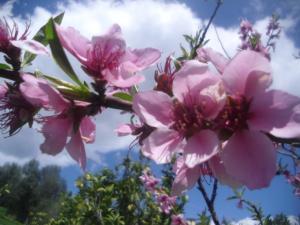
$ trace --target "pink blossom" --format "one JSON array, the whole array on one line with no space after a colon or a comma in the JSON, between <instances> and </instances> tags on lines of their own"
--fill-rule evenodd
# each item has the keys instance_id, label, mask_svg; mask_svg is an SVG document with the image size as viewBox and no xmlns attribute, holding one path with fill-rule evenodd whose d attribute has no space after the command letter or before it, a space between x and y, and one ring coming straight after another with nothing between
<instances>
[{"instance_id":1,"label":"pink blossom","mask_svg":"<svg viewBox=\"0 0 300 225\"><path fill-rule=\"evenodd\" d=\"M148 157L159 163L166 163L170 161L178 148L182 148L186 164L191 167L206 161L218 152L219 141L217 135L211 129L211 121L217 116L224 105L225 96L220 79L209 72L207 66L195 60L189 61L175 74L173 84L173 90L174 98L162 92L156 91L149 91L136 94L133 101L133 108L135 112L143 122L156 129L143 141L142 150L143 154Z\"/></svg>"},{"instance_id":2,"label":"pink blossom","mask_svg":"<svg viewBox=\"0 0 300 225\"><path fill-rule=\"evenodd\" d=\"M144 170L142 175L139 177L142 182L143 182L146 189L147 190L151 192L155 192L156 187L160 180L151 175L148 170Z\"/></svg>"},{"instance_id":3,"label":"pink blossom","mask_svg":"<svg viewBox=\"0 0 300 225\"><path fill-rule=\"evenodd\" d=\"M136 49L132 50L126 47L125 41L122 37L121 28L115 24L109 30L106 34L99 36L94 36L91 41L82 36L78 31L71 27L65 28L57 25L56 28L61 42L64 47L80 61L83 66L84 70L96 80L106 80L110 85L123 88L125 88L140 83L144 78L140 75L135 74L155 63L160 56L160 52L154 48Z\"/></svg>"},{"instance_id":4,"label":"pink blossom","mask_svg":"<svg viewBox=\"0 0 300 225\"><path fill-rule=\"evenodd\" d=\"M171 211L176 203L176 198L178 197L174 196L171 197L166 194L158 194L157 199L157 201L162 212L166 214L170 214Z\"/></svg>"},{"instance_id":5,"label":"pink blossom","mask_svg":"<svg viewBox=\"0 0 300 225\"><path fill-rule=\"evenodd\" d=\"M6 84L0 85L0 113L1 111L0 120L0 128L4 133L8 133L10 136L16 133L27 123L31 126L33 122L33 117L38 109L38 108L33 105L24 98L19 89L18 86L8 83L4 83Z\"/></svg>"},{"instance_id":6,"label":"pink blossom","mask_svg":"<svg viewBox=\"0 0 300 225\"><path fill-rule=\"evenodd\" d=\"M275 136L294 137L299 137L300 133L299 124L294 118L300 113L298 106L300 102L300 98L278 90L270 90L269 88L272 81L271 76L271 70L269 61L258 53L250 50L245 50L237 54L229 63L224 70L223 77L225 88L228 94L226 105L215 121L219 126L221 138L227 140L220 154L223 163L227 173L234 178L251 189L260 188L268 186L272 178L276 172L276 151L272 142L264 133L270 133Z\"/></svg>"},{"instance_id":7,"label":"pink blossom","mask_svg":"<svg viewBox=\"0 0 300 225\"><path fill-rule=\"evenodd\" d=\"M222 55L218 52L217 52L210 48L198 48L197 51L197 59L201 62L207 63L208 62L212 62L216 68L221 74L228 63L230 61Z\"/></svg>"},{"instance_id":8,"label":"pink blossom","mask_svg":"<svg viewBox=\"0 0 300 225\"><path fill-rule=\"evenodd\" d=\"M36 106L53 110L58 114L42 118L43 124L41 131L45 137L45 141L40 147L43 153L54 155L60 153L63 149L65 147L72 158L78 162L83 169L86 167L86 156L83 142L90 143L94 142L95 136L95 126L89 117L84 115L84 108L89 104L80 102L72 103L64 98L58 91L53 88L44 80L40 78L36 78L30 75L24 74L22 77L24 81L20 86L20 89L25 98L31 103Z\"/></svg>"},{"instance_id":9,"label":"pink blossom","mask_svg":"<svg viewBox=\"0 0 300 225\"><path fill-rule=\"evenodd\" d=\"M117 132L118 136L124 136L129 135L135 133L135 131L141 127L142 126L140 126L133 124L124 124L120 125L117 129L114 130Z\"/></svg>"},{"instance_id":10,"label":"pink blossom","mask_svg":"<svg viewBox=\"0 0 300 225\"><path fill-rule=\"evenodd\" d=\"M197 182L201 177L207 175L216 177L220 183L236 188L240 186L239 182L238 182L226 172L224 165L219 156L215 155L210 159L206 162L198 165L190 169L185 163L183 157L178 157L173 167L173 171L176 175L173 183L172 190L172 195L181 195L185 191L192 188Z\"/></svg>"},{"instance_id":11,"label":"pink blossom","mask_svg":"<svg viewBox=\"0 0 300 225\"><path fill-rule=\"evenodd\" d=\"M0 18L0 51L5 53L6 54L10 57L14 59L18 58L20 54L20 49L22 49L30 52L34 54L44 54L49 55L49 52L45 46L38 42L34 40L26 40L29 32L29 25L26 24L26 26L25 30L21 36L18 36L19 32L19 30L17 25L14 21L12 26L10 26L6 20L1 20Z\"/></svg>"},{"instance_id":12,"label":"pink blossom","mask_svg":"<svg viewBox=\"0 0 300 225\"><path fill-rule=\"evenodd\" d=\"M172 222L171 220L171 225L188 225L187 221L185 220L182 214L177 214L179 215L173 215L171 216Z\"/></svg>"}]
</instances>

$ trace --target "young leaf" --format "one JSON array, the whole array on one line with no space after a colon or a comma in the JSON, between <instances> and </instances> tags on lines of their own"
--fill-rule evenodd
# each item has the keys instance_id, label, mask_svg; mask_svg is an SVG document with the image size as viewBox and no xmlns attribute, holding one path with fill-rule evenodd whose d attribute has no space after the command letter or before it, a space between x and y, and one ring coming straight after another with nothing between
<instances>
[{"instance_id":1,"label":"young leaf","mask_svg":"<svg viewBox=\"0 0 300 225\"><path fill-rule=\"evenodd\" d=\"M46 25L42 26L32 39L38 42L39 42L45 46L49 45L48 44L48 41L45 36L44 31ZM22 67L26 65L31 63L36 57L36 54L31 53L26 51L24 55L22 63ZM61 23L64 16L64 12L54 18L54 21L59 24Z\"/></svg>"},{"instance_id":2,"label":"young leaf","mask_svg":"<svg viewBox=\"0 0 300 225\"><path fill-rule=\"evenodd\" d=\"M12 69L10 65L6 64L0 63L0 69L11 70Z\"/></svg>"},{"instance_id":3,"label":"young leaf","mask_svg":"<svg viewBox=\"0 0 300 225\"><path fill-rule=\"evenodd\" d=\"M66 55L60 42L55 28L54 20L51 18L46 25L44 31L45 36L49 43L51 49L52 55L54 58L56 62L65 73L76 83L80 86L86 88L81 82L78 78L66 56Z\"/></svg>"},{"instance_id":4,"label":"young leaf","mask_svg":"<svg viewBox=\"0 0 300 225\"><path fill-rule=\"evenodd\" d=\"M130 94L123 92L119 92L112 95L119 98L122 100L123 100L127 101L132 102L133 98Z\"/></svg>"}]
</instances>

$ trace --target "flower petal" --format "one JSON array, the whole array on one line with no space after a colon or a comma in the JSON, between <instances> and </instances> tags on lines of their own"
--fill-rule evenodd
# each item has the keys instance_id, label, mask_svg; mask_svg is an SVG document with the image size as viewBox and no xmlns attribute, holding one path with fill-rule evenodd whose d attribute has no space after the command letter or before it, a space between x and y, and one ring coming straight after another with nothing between
<instances>
[{"instance_id":1,"label":"flower petal","mask_svg":"<svg viewBox=\"0 0 300 225\"><path fill-rule=\"evenodd\" d=\"M228 174L224 166L224 164L220 157L217 155L216 155L210 159L209 162L209 167L211 168L213 175L217 178L219 182L225 185L227 185L233 188L237 188L241 186L241 185L238 181Z\"/></svg>"},{"instance_id":2,"label":"flower petal","mask_svg":"<svg viewBox=\"0 0 300 225\"><path fill-rule=\"evenodd\" d=\"M288 123L286 123L284 127L276 128L276 127L271 130L270 133L275 136L277 137L286 138L293 138L300 137L300 105L298 105L291 111L293 111Z\"/></svg>"},{"instance_id":3,"label":"flower petal","mask_svg":"<svg viewBox=\"0 0 300 225\"><path fill-rule=\"evenodd\" d=\"M161 52L156 49L152 48L146 48L144 49L140 49L128 50L123 60L125 61L129 61L133 64L135 65L135 72L143 70L148 67L154 64L160 58L161 54Z\"/></svg>"},{"instance_id":4,"label":"flower petal","mask_svg":"<svg viewBox=\"0 0 300 225\"><path fill-rule=\"evenodd\" d=\"M80 125L81 137L86 143L93 143L95 141L95 137L96 133L95 134L96 127L95 125L90 118L91 117L85 116L81 121Z\"/></svg>"},{"instance_id":5,"label":"flower petal","mask_svg":"<svg viewBox=\"0 0 300 225\"><path fill-rule=\"evenodd\" d=\"M49 117L45 118L45 122L43 126L41 131L44 135L45 139L44 143L40 146L42 152L45 153L52 155L55 155L62 151L66 143L69 130L72 124L71 123L70 119L66 118L61 118L59 116L55 117Z\"/></svg>"},{"instance_id":6,"label":"flower petal","mask_svg":"<svg viewBox=\"0 0 300 225\"><path fill-rule=\"evenodd\" d=\"M240 131L242 132L235 133L228 141L221 153L221 157L224 163L227 173L249 188L252 189L263 188L269 186L271 180L274 176L276 172L276 152L272 142L263 134L259 132L255 131Z\"/></svg>"},{"instance_id":7,"label":"flower petal","mask_svg":"<svg viewBox=\"0 0 300 225\"><path fill-rule=\"evenodd\" d=\"M132 132L134 132L136 128L137 127L132 124L124 124L120 125L117 129L114 130L117 132L118 136L124 136L132 134Z\"/></svg>"},{"instance_id":8,"label":"flower petal","mask_svg":"<svg viewBox=\"0 0 300 225\"><path fill-rule=\"evenodd\" d=\"M259 53L249 50L243 50L238 53L230 62L226 67L223 73L223 77L224 84L228 91L231 93L240 95L245 93L245 91L247 80L250 75L252 76L256 73L263 74L270 74L271 72L270 62L263 56Z\"/></svg>"},{"instance_id":9,"label":"flower petal","mask_svg":"<svg viewBox=\"0 0 300 225\"><path fill-rule=\"evenodd\" d=\"M208 160L216 154L218 153L219 149L219 141L217 136L213 131L207 130L203 130L194 135L190 138L187 141L187 143L184 148L184 152L185 162L188 167L192 168L199 164L200 164Z\"/></svg>"},{"instance_id":10,"label":"flower petal","mask_svg":"<svg viewBox=\"0 0 300 225\"><path fill-rule=\"evenodd\" d=\"M9 42L16 47L34 54L41 55L48 55L49 57L50 53L49 50L43 45L41 43L34 40L13 40Z\"/></svg>"},{"instance_id":11,"label":"flower petal","mask_svg":"<svg viewBox=\"0 0 300 225\"><path fill-rule=\"evenodd\" d=\"M197 51L197 57L199 61L204 62L211 62L216 68L221 74L224 70L229 61L228 59L218 52L217 52L210 48L198 48Z\"/></svg>"},{"instance_id":12,"label":"flower petal","mask_svg":"<svg viewBox=\"0 0 300 225\"><path fill-rule=\"evenodd\" d=\"M56 30L61 43L64 48L65 48L73 55L83 64L85 64L87 60L87 53L91 46L91 42L87 39L81 35L79 31L72 27L70 27L64 28L58 25L56 25Z\"/></svg>"},{"instance_id":13,"label":"flower petal","mask_svg":"<svg viewBox=\"0 0 300 225\"><path fill-rule=\"evenodd\" d=\"M32 104L39 107L52 108L59 113L69 107L70 103L65 99L63 97L57 90L51 87L47 81L40 78L37 78L31 75L27 74L22 74L22 79L25 81L20 84L20 89L23 95L26 99L28 101Z\"/></svg>"},{"instance_id":14,"label":"flower petal","mask_svg":"<svg viewBox=\"0 0 300 225\"><path fill-rule=\"evenodd\" d=\"M268 132L275 128L279 129L282 128L286 128L287 123L292 120L293 112L294 107L300 104L300 98L289 94L285 92L277 90L272 90L267 92L262 93L258 96L252 100L250 107L250 117L248 120L249 127L252 129L264 131Z\"/></svg>"},{"instance_id":15,"label":"flower petal","mask_svg":"<svg viewBox=\"0 0 300 225\"><path fill-rule=\"evenodd\" d=\"M111 86L113 86L123 88L128 88L133 86L139 84L145 80L144 77L144 76L137 74L133 74L129 67L128 69L128 64L122 64L121 66L114 70L105 69L102 73L102 74Z\"/></svg>"},{"instance_id":16,"label":"flower petal","mask_svg":"<svg viewBox=\"0 0 300 225\"><path fill-rule=\"evenodd\" d=\"M176 196L180 195L185 191L188 189L190 189L194 186L198 179L201 175L201 170L199 165L198 165L193 168L189 168L185 165L183 164L179 170L177 171L176 176L173 183L172 190L172 196Z\"/></svg>"},{"instance_id":17,"label":"flower petal","mask_svg":"<svg viewBox=\"0 0 300 225\"><path fill-rule=\"evenodd\" d=\"M208 71L208 67L207 65L195 60L190 60L185 63L178 72L175 73L173 84L173 93L176 98L181 102L183 102L186 96L187 95L193 90L195 86L197 86L202 82L204 78L202 75L207 73L206 72Z\"/></svg>"},{"instance_id":18,"label":"flower petal","mask_svg":"<svg viewBox=\"0 0 300 225\"><path fill-rule=\"evenodd\" d=\"M172 111L173 105L171 97L164 93L159 91L149 91L143 92L138 93L134 96L133 103L133 108L134 112L138 115L141 120L151 126L156 127L166 127L172 123Z\"/></svg>"},{"instance_id":19,"label":"flower petal","mask_svg":"<svg viewBox=\"0 0 300 225\"><path fill-rule=\"evenodd\" d=\"M122 35L122 31L120 26L117 24L113 24L109 29L107 33L107 35L114 36L120 36Z\"/></svg>"},{"instance_id":20,"label":"flower petal","mask_svg":"<svg viewBox=\"0 0 300 225\"><path fill-rule=\"evenodd\" d=\"M177 147L181 142L182 138L180 137L178 133L172 130L164 129L155 129L143 142L142 149L141 149L143 154L147 157L153 160L157 163L160 164L165 163L169 163L171 160L173 155L176 153Z\"/></svg>"},{"instance_id":21,"label":"flower petal","mask_svg":"<svg viewBox=\"0 0 300 225\"><path fill-rule=\"evenodd\" d=\"M76 133L72 135L70 140L68 144L67 143L66 148L68 152L73 159L79 163L80 167L84 170L86 166L86 155L84 145L82 140L81 135L79 131L76 132Z\"/></svg>"},{"instance_id":22,"label":"flower petal","mask_svg":"<svg viewBox=\"0 0 300 225\"><path fill-rule=\"evenodd\" d=\"M7 86L5 85L7 84L1 84L0 87L0 99L2 99L6 94L8 90Z\"/></svg>"}]
</instances>

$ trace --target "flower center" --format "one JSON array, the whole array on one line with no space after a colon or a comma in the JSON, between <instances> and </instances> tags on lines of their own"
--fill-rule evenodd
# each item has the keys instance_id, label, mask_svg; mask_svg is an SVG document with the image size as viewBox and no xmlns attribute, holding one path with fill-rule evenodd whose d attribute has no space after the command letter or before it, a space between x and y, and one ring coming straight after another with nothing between
<instances>
[{"instance_id":1,"label":"flower center","mask_svg":"<svg viewBox=\"0 0 300 225\"><path fill-rule=\"evenodd\" d=\"M221 130L221 134L228 136L232 135L235 131L239 130L248 129L248 127L247 120L248 120L250 116L249 109L251 101L247 100L246 97L242 96L228 96L227 99L226 103L223 109L218 116L215 121L216 122L216 126Z\"/></svg>"},{"instance_id":2,"label":"flower center","mask_svg":"<svg viewBox=\"0 0 300 225\"><path fill-rule=\"evenodd\" d=\"M174 103L173 107L174 107L173 111L174 115L174 121L175 121L171 128L179 132L184 136L187 138L191 137L194 134L198 132L203 129L207 129L211 127L211 122L205 119L202 113L202 110L204 106L198 104L198 105L187 106L181 103L177 100L175 100Z\"/></svg>"},{"instance_id":3,"label":"flower center","mask_svg":"<svg viewBox=\"0 0 300 225\"><path fill-rule=\"evenodd\" d=\"M109 43L113 41L106 40L108 41L104 42L106 41L99 41L94 43L92 48L88 55L91 69L95 71L96 72L100 72L106 69L112 70L117 68L119 66L121 57L125 54L125 49L121 42L119 43Z\"/></svg>"}]
</instances>

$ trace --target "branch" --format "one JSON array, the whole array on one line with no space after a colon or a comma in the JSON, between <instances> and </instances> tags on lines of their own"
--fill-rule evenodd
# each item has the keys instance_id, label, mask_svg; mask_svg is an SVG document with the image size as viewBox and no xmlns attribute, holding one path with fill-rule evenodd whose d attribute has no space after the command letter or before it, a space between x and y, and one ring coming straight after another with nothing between
<instances>
[{"instance_id":1,"label":"branch","mask_svg":"<svg viewBox=\"0 0 300 225\"><path fill-rule=\"evenodd\" d=\"M213 190L212 192L211 199L210 198L211 203L215 203L214 202L216 198L218 185L218 181L215 177L214 179Z\"/></svg>"},{"instance_id":2,"label":"branch","mask_svg":"<svg viewBox=\"0 0 300 225\"><path fill-rule=\"evenodd\" d=\"M18 71L14 71L2 69L0 69L0 77L14 81L20 81L20 75Z\"/></svg>"},{"instance_id":3,"label":"branch","mask_svg":"<svg viewBox=\"0 0 300 225\"><path fill-rule=\"evenodd\" d=\"M116 109L122 110L126 111L131 112L133 111L132 106L133 105L129 102L125 101L112 97L106 97L101 105L105 107Z\"/></svg>"},{"instance_id":4,"label":"branch","mask_svg":"<svg viewBox=\"0 0 300 225\"><path fill-rule=\"evenodd\" d=\"M201 38L199 42L199 46L196 47L200 47L202 44L205 38L207 32L213 20L216 15L218 10L223 2L223 0L217 0L217 4L214 10L212 15L211 16L209 21L205 28L203 33L202 34Z\"/></svg>"},{"instance_id":5,"label":"branch","mask_svg":"<svg viewBox=\"0 0 300 225\"><path fill-rule=\"evenodd\" d=\"M198 182L198 188L200 191L205 201L209 211L210 211L211 216L213 221L215 225L220 225L220 223L217 217L217 215L214 208L214 202L216 197L217 185L217 181L215 178L213 190L212 195L210 200L208 196L208 195L202 183L201 178L199 178L197 182Z\"/></svg>"}]
</instances>

